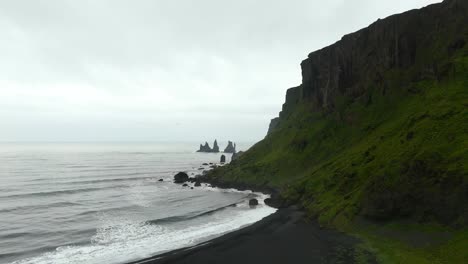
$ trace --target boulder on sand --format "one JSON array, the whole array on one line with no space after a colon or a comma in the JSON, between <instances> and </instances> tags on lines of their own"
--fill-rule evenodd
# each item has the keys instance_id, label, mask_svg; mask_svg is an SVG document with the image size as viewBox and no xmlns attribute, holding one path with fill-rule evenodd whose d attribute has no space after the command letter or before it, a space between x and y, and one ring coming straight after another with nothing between
<instances>
[{"instance_id":1,"label":"boulder on sand","mask_svg":"<svg viewBox=\"0 0 468 264\"><path fill-rule=\"evenodd\" d=\"M201 185L202 184L198 181L194 183L196 184L193 186L197 187L200 187Z\"/></svg>"},{"instance_id":2,"label":"boulder on sand","mask_svg":"<svg viewBox=\"0 0 468 264\"><path fill-rule=\"evenodd\" d=\"M255 206L258 205L258 200L256 199L250 199L249 202L250 207L251 206Z\"/></svg>"},{"instance_id":3,"label":"boulder on sand","mask_svg":"<svg viewBox=\"0 0 468 264\"><path fill-rule=\"evenodd\" d=\"M178 173L174 176L174 183L183 183L188 181L189 177L186 172L180 172Z\"/></svg>"},{"instance_id":4,"label":"boulder on sand","mask_svg":"<svg viewBox=\"0 0 468 264\"><path fill-rule=\"evenodd\" d=\"M188 184L186 183L182 185L184 187L188 187Z\"/></svg>"},{"instance_id":5,"label":"boulder on sand","mask_svg":"<svg viewBox=\"0 0 468 264\"><path fill-rule=\"evenodd\" d=\"M159 182L162 182L163 180L164 179L159 179Z\"/></svg>"}]
</instances>

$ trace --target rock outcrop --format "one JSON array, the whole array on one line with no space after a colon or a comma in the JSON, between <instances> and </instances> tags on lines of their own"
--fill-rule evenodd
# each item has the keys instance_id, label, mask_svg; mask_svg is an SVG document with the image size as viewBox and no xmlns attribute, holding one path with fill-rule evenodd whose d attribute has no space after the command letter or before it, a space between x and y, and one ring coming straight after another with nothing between
<instances>
[{"instance_id":1,"label":"rock outcrop","mask_svg":"<svg viewBox=\"0 0 468 264\"><path fill-rule=\"evenodd\" d=\"M212 152L212 150L208 143L206 141L204 145L200 144L200 147L198 151L196 152Z\"/></svg>"},{"instance_id":2,"label":"rock outcrop","mask_svg":"<svg viewBox=\"0 0 468 264\"><path fill-rule=\"evenodd\" d=\"M217 141L218 140L215 140L213 146L213 148L212 149L206 141L204 145L200 144L200 147L198 151L196 152L213 153L219 153L219 147Z\"/></svg>"},{"instance_id":3,"label":"rock outcrop","mask_svg":"<svg viewBox=\"0 0 468 264\"><path fill-rule=\"evenodd\" d=\"M249 201L249 205L252 206L257 206L259 204L257 199L250 199Z\"/></svg>"},{"instance_id":4,"label":"rock outcrop","mask_svg":"<svg viewBox=\"0 0 468 264\"><path fill-rule=\"evenodd\" d=\"M225 163L226 161L226 156L225 155L221 155L220 159L220 163Z\"/></svg>"},{"instance_id":5,"label":"rock outcrop","mask_svg":"<svg viewBox=\"0 0 468 264\"><path fill-rule=\"evenodd\" d=\"M174 177L174 183L184 183L188 181L189 179L189 175L188 177L187 173L183 172L181 172L177 173Z\"/></svg>"},{"instance_id":6,"label":"rock outcrop","mask_svg":"<svg viewBox=\"0 0 468 264\"><path fill-rule=\"evenodd\" d=\"M218 140L215 140L213 146L212 152L214 153L218 153L219 151L219 147L217 141Z\"/></svg>"},{"instance_id":7,"label":"rock outcrop","mask_svg":"<svg viewBox=\"0 0 468 264\"><path fill-rule=\"evenodd\" d=\"M227 146L224 150L224 153L235 153L236 151L236 144L230 141L228 141L228 145Z\"/></svg>"},{"instance_id":8,"label":"rock outcrop","mask_svg":"<svg viewBox=\"0 0 468 264\"><path fill-rule=\"evenodd\" d=\"M237 159L243 154L245 153L243 151L239 151L239 152L234 153L231 158L231 162Z\"/></svg>"},{"instance_id":9,"label":"rock outcrop","mask_svg":"<svg viewBox=\"0 0 468 264\"><path fill-rule=\"evenodd\" d=\"M279 117L275 117L277 118L273 118L270 122L268 130L267 135L272 133L276 128L278 125L279 121Z\"/></svg>"}]
</instances>

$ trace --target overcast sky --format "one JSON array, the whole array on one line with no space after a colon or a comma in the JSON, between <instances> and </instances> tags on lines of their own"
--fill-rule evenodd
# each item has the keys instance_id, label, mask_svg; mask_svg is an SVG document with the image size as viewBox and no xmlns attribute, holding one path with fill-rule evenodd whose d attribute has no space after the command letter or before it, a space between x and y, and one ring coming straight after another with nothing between
<instances>
[{"instance_id":1,"label":"overcast sky","mask_svg":"<svg viewBox=\"0 0 468 264\"><path fill-rule=\"evenodd\" d=\"M270 120L280 111L287 88L301 84L300 63L308 53L333 43L343 35L355 31L389 15L441 1L427 0L301 0L296 1L200 0L87 0L18 0L12 1L0 0L0 141L198 141L213 140L257 141L264 137Z\"/></svg>"}]
</instances>

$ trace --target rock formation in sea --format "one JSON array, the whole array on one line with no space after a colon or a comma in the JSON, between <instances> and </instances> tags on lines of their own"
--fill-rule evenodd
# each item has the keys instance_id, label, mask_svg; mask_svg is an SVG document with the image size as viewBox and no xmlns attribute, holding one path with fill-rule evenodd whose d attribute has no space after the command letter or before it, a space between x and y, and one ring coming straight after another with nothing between
<instances>
[{"instance_id":1,"label":"rock formation in sea","mask_svg":"<svg viewBox=\"0 0 468 264\"><path fill-rule=\"evenodd\" d=\"M220 159L220 163L225 163L226 161L226 156L225 155L221 155Z\"/></svg>"},{"instance_id":2,"label":"rock formation in sea","mask_svg":"<svg viewBox=\"0 0 468 264\"><path fill-rule=\"evenodd\" d=\"M230 141L228 141L228 144L224 150L224 153L235 153L236 151L236 144Z\"/></svg>"},{"instance_id":3,"label":"rock formation in sea","mask_svg":"<svg viewBox=\"0 0 468 264\"><path fill-rule=\"evenodd\" d=\"M204 145L200 144L200 147L198 151L196 152L213 153L219 153L219 147L217 141L216 139L213 144L213 148L212 149L206 141Z\"/></svg>"},{"instance_id":4,"label":"rock formation in sea","mask_svg":"<svg viewBox=\"0 0 468 264\"><path fill-rule=\"evenodd\" d=\"M206 141L204 145L200 144L200 147L198 151L196 152L211 152L212 150L208 143L209 142L207 142Z\"/></svg>"},{"instance_id":5,"label":"rock formation in sea","mask_svg":"<svg viewBox=\"0 0 468 264\"><path fill-rule=\"evenodd\" d=\"M219 148L216 138L213 145L213 147L212 152L215 153L221 152L219 150Z\"/></svg>"}]
</instances>

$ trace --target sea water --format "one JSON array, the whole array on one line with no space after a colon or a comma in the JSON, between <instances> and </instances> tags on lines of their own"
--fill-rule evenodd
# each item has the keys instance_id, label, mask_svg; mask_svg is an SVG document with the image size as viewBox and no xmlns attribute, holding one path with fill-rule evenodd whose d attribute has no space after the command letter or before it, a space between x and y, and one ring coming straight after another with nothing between
<instances>
[{"instance_id":1,"label":"sea water","mask_svg":"<svg viewBox=\"0 0 468 264\"><path fill-rule=\"evenodd\" d=\"M212 188L204 184L200 187L185 187L172 183L174 173L184 171L194 177L210 167L202 163L218 163L221 154L196 153L197 144L189 143L38 143L1 143L0 148L0 263L36 263L124 263L152 256L180 248L193 246L254 223L273 213L275 209L264 205L262 194ZM248 207L248 199L258 197L261 204L254 208ZM238 144L242 150L248 148L249 144Z\"/></svg>"}]
</instances>

